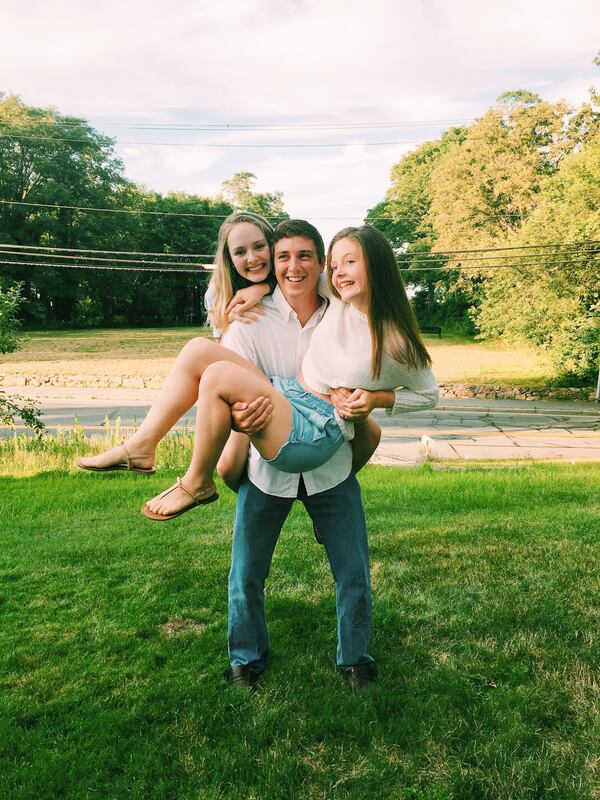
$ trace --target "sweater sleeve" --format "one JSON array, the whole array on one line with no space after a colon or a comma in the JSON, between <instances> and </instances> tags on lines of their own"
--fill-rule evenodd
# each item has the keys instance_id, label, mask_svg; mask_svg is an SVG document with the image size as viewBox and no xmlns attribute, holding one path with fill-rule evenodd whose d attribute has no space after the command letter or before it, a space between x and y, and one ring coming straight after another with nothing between
<instances>
[{"instance_id":1,"label":"sweater sleeve","mask_svg":"<svg viewBox=\"0 0 600 800\"><path fill-rule=\"evenodd\" d=\"M394 392L395 394L395 400L393 408L385 410L388 416L417 411L422 411L430 409L436 406L439 400L439 387L431 369L428 367L415 372L415 377L419 379L415 381L414 389L406 386L396 388Z\"/></svg>"}]
</instances>

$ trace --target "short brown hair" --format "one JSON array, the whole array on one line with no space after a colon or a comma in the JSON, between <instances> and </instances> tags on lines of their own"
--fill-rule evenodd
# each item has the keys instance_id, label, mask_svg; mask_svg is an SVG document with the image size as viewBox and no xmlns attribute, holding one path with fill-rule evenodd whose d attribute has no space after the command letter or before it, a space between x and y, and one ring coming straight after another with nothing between
<instances>
[{"instance_id":1,"label":"short brown hair","mask_svg":"<svg viewBox=\"0 0 600 800\"><path fill-rule=\"evenodd\" d=\"M298 219L282 220L275 229L273 240L273 247L279 240L300 236L310 239L314 244L317 257L319 263L323 264L325 260L325 252L324 243L321 235L317 229L310 223L304 220Z\"/></svg>"}]
</instances>

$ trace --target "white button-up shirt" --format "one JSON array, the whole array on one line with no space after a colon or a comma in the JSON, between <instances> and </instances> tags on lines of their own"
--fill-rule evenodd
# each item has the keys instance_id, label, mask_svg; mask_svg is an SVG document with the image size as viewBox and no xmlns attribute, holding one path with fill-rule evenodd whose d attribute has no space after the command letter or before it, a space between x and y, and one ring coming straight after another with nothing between
<instances>
[{"instance_id":1,"label":"white button-up shirt","mask_svg":"<svg viewBox=\"0 0 600 800\"><path fill-rule=\"evenodd\" d=\"M222 341L223 345L231 349L254 364L268 376L277 376L291 379L300 374L303 357L309 346L313 331L321 319L327 307L326 299L302 328L297 317L278 286L272 295L262 300L266 313L250 324L235 322L229 326ZM266 494L282 497L297 497L300 474L285 473L276 469L263 459L255 448L251 446L248 464L248 474L250 481ZM351 470L352 454L349 442L344 442L334 456L322 466L302 474L308 496L333 488L347 478Z\"/></svg>"}]
</instances>

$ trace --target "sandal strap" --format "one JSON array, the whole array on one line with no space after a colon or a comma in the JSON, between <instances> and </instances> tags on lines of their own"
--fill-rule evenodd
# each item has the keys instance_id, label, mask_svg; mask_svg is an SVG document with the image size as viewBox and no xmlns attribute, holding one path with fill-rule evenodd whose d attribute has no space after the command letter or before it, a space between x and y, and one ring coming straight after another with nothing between
<instances>
[{"instance_id":1,"label":"sandal strap","mask_svg":"<svg viewBox=\"0 0 600 800\"><path fill-rule=\"evenodd\" d=\"M125 454L127 465L127 470L134 470L135 468L132 462L143 458L146 456L138 455L131 455L128 450L126 446L124 440L120 444Z\"/></svg>"},{"instance_id":2,"label":"sandal strap","mask_svg":"<svg viewBox=\"0 0 600 800\"><path fill-rule=\"evenodd\" d=\"M124 441L121 441L121 446L124 451L126 457L127 465L127 469L130 470L132 469L131 457L127 448Z\"/></svg>"},{"instance_id":3,"label":"sandal strap","mask_svg":"<svg viewBox=\"0 0 600 800\"><path fill-rule=\"evenodd\" d=\"M180 488L185 492L191 497L193 501L197 501L210 492L216 488L214 484L196 493L191 492L182 482L181 478L178 477L175 484L170 491L174 490L176 488Z\"/></svg>"}]
</instances>

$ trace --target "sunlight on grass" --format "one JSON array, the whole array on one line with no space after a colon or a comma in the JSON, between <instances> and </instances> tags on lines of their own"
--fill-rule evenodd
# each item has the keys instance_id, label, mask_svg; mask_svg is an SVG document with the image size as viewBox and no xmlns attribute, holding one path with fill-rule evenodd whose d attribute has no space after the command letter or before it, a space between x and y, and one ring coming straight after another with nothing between
<instances>
[{"instance_id":1,"label":"sunlight on grass","mask_svg":"<svg viewBox=\"0 0 600 800\"><path fill-rule=\"evenodd\" d=\"M61 375L154 377L163 378L180 348L195 335L209 336L208 329L181 328L164 330L150 329L48 332L36 332L28 335L20 351L4 356L5 372L16 375L35 375L41 378ZM442 339L427 335L426 341L433 358L435 374L439 382L484 383L540 385L552 383L556 373L545 355L527 347L510 347L500 342L478 342L467 337L453 336Z\"/></svg>"},{"instance_id":2,"label":"sunlight on grass","mask_svg":"<svg viewBox=\"0 0 600 800\"><path fill-rule=\"evenodd\" d=\"M298 503L284 526L269 575L267 601L272 658L258 693L239 693L223 684L222 672L227 662L227 587L235 495L223 489L219 503L197 509L166 525L153 524L138 514L143 501L170 483L191 454L189 433L165 439L156 476L111 473L98 475L72 469L76 455L107 445L101 436L88 440L77 430L38 442L22 436L0 444L0 796L18 800L95 797L144 799L260 800L397 798L401 800L498 800L551 797L595 800L600 749L597 628L600 591L600 465L533 465L492 471L471 464L464 470L436 471L428 465L413 471L368 467L360 475L369 530L373 590L373 653L379 664L379 679L367 694L350 696L335 670L335 589L324 549L315 543L306 513Z\"/></svg>"},{"instance_id":3,"label":"sunlight on grass","mask_svg":"<svg viewBox=\"0 0 600 800\"><path fill-rule=\"evenodd\" d=\"M120 443L130 435L132 428L107 423L105 432L88 436L78 424L55 435L46 435L39 439L26 434L16 434L9 438L0 440L0 475L27 476L49 471L75 472L79 471L75 464L78 457L98 453ZM157 464L166 469L186 468L191 456L193 441L193 430L182 426L161 441L157 450Z\"/></svg>"}]
</instances>

